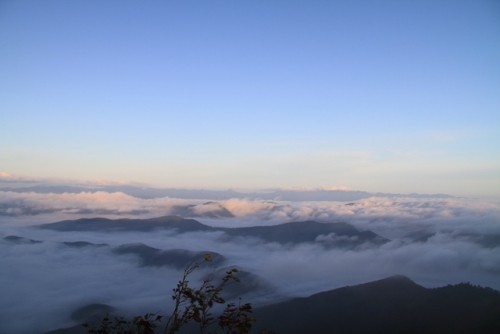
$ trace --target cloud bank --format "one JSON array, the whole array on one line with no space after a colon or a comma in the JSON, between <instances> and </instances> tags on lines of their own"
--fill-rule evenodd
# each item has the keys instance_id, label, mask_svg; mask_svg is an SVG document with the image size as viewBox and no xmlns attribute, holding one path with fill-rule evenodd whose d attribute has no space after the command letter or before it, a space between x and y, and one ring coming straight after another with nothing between
<instances>
[{"instance_id":1,"label":"cloud bank","mask_svg":"<svg viewBox=\"0 0 500 334\"><path fill-rule=\"evenodd\" d=\"M123 192L93 191L69 192L21 192L0 190L0 266L5 269L0 277L0 332L32 333L34 329L49 330L74 324L70 314L78 308L95 303L107 304L126 314L154 311L169 312L169 292L181 275L179 269L168 265L144 266L144 259L132 252L115 252L120 246L140 243L160 251L183 250L194 252L213 251L221 254L226 260L220 267L236 265L253 276L266 290L248 292L244 297L258 305L290 296L302 296L346 285L352 285L401 273L424 285L430 287L466 281L500 290L500 209L499 203L464 198L423 196L371 196L352 201L289 201L257 198L195 199L162 197L140 198ZM336 242L345 237L331 234L318 236L316 242L288 243L267 242L255 237L230 237L222 231L200 231L183 233L173 230L142 232L123 231L117 232L68 232L39 229L37 224L84 217L133 218L147 218L181 213L211 226L236 227L279 224L294 221L345 222L363 230L372 231L390 240L380 245L367 244L353 249L324 247L325 241ZM211 268L199 272L199 277L219 268Z\"/></svg>"}]
</instances>

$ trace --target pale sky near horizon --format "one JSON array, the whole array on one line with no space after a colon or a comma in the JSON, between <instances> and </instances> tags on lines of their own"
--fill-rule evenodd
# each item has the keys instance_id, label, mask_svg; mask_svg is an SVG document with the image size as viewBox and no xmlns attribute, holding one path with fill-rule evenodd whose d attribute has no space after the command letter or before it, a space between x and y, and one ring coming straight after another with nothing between
<instances>
[{"instance_id":1,"label":"pale sky near horizon","mask_svg":"<svg viewBox=\"0 0 500 334\"><path fill-rule=\"evenodd\" d=\"M449 193L455 195L500 195L500 2L492 0L464 1L94 1L16 1L0 0L0 172L26 176L88 180L97 179L143 182L159 186L207 188L246 188L346 186L358 190L389 192Z\"/></svg>"}]
</instances>

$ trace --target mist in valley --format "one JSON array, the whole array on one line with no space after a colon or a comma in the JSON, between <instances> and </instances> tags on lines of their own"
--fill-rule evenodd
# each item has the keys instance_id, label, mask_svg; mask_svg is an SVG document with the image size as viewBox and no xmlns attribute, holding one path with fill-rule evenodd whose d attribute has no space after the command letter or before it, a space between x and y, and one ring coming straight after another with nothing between
<instances>
[{"instance_id":1,"label":"mist in valley","mask_svg":"<svg viewBox=\"0 0 500 334\"><path fill-rule=\"evenodd\" d=\"M352 201L289 201L252 198L231 198L219 200L170 198L138 198L125 193L104 191L69 193L46 193L3 191L0 195L2 268L0 309L2 332L31 333L34 328L44 331L75 325L74 312L88 305L103 304L113 307L118 313L130 316L150 312L169 313L171 305L171 290L179 279L185 266L200 259L206 252L218 255L217 261L200 269L193 277L195 281L236 265L242 274L242 282L230 298L240 297L258 307L297 297L302 297L344 286L360 284L394 275L403 275L426 287L435 287L463 282L500 289L500 205L491 201L447 196L373 195ZM338 231L306 235L317 223L335 227ZM149 226L147 222L157 222L178 220L176 227ZM118 219L115 226L107 228L113 220L100 220L95 217ZM273 230L284 225L290 230Z\"/></svg>"}]
</instances>

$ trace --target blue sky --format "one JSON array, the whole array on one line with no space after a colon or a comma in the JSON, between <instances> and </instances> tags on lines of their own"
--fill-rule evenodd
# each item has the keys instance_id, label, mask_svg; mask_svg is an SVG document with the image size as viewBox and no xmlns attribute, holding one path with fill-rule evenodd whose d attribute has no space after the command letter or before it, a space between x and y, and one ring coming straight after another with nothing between
<instances>
[{"instance_id":1,"label":"blue sky","mask_svg":"<svg viewBox=\"0 0 500 334\"><path fill-rule=\"evenodd\" d=\"M99 179L144 182L152 185L197 188L219 188L326 187L340 185L367 191L443 193L480 196L500 195L500 4L496 1L78 1L48 1L0 1L0 171L23 176L77 179Z\"/></svg>"}]
</instances>

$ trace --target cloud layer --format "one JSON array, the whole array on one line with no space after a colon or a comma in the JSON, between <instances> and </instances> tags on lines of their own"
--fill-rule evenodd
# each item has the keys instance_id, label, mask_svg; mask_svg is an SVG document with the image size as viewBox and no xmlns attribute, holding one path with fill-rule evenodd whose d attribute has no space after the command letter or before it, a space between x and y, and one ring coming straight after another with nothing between
<instances>
[{"instance_id":1,"label":"cloud layer","mask_svg":"<svg viewBox=\"0 0 500 334\"><path fill-rule=\"evenodd\" d=\"M133 254L118 254L112 250L125 244L140 243L161 250L183 249L195 252L208 250L220 253L227 259L223 266L236 265L254 275L273 290L245 296L257 305L288 296L303 296L345 285L357 284L395 274L403 274L428 287L465 281L500 289L500 204L464 198L426 197L374 196L353 201L289 201L237 198L214 201L205 199L139 198L120 192L106 192L48 193L0 191L0 265L5 269L0 279L0 289L3 297L0 301L0 332L30 333L35 327L46 330L71 324L71 312L80 307L94 303L108 304L125 313L155 311L168 312L170 290L180 276L179 269L167 266L143 266L140 257ZM271 225L294 221L347 222L362 230L371 230L391 240L380 246L368 245L354 249L324 248L322 241L339 239L337 235L323 235L314 243L282 244L244 237L230 238L222 231L179 233L172 231L135 232L63 232L39 229L35 226L44 222L100 216L111 218L146 218L171 214L178 212L190 214L201 222L212 226L237 227L256 225ZM69 243L88 242L86 247L71 247ZM25 239L8 238L16 235Z\"/></svg>"}]
</instances>

